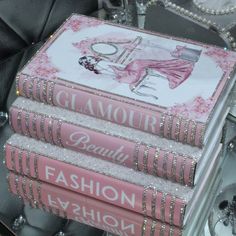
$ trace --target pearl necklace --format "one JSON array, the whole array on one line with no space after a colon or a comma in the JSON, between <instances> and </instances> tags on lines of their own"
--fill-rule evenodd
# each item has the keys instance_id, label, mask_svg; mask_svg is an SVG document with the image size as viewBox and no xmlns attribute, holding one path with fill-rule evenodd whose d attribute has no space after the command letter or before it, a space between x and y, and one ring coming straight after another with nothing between
<instances>
[{"instance_id":1,"label":"pearl necklace","mask_svg":"<svg viewBox=\"0 0 236 236\"><path fill-rule=\"evenodd\" d=\"M215 9L204 6L204 3L200 3L199 0L193 0L194 5L200 10L203 12L207 14L216 15L222 15L234 13L236 9L236 2L234 6L228 7L224 9L220 10Z\"/></svg>"},{"instance_id":2,"label":"pearl necklace","mask_svg":"<svg viewBox=\"0 0 236 236\"><path fill-rule=\"evenodd\" d=\"M236 51L236 41L234 37L232 35L230 31L222 27L213 21L203 17L184 8L179 6L176 4L171 2L171 0L150 0L147 5L147 8L151 7L154 5L159 4L163 4L163 6L172 10L178 14L189 18L200 23L200 24L204 25L208 27L214 27L218 31L222 38L224 38L226 42L228 42L229 45L232 50Z\"/></svg>"}]
</instances>

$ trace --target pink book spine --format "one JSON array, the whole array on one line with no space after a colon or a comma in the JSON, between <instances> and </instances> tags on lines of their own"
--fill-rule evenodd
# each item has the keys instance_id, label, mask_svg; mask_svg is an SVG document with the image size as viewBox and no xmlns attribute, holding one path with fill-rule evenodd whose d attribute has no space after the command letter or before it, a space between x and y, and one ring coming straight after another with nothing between
<instances>
[{"instance_id":1,"label":"pink book spine","mask_svg":"<svg viewBox=\"0 0 236 236\"><path fill-rule=\"evenodd\" d=\"M182 230L177 227L161 222L152 219L148 217L144 217L141 215L97 200L59 188L49 184L37 181L21 176L10 173L8 177L9 189L15 194L22 197L24 201L28 202L33 206L46 210L65 218L74 220L102 229L120 236L143 235L147 235L156 236L161 235L166 236L170 235L174 236L178 236L182 235Z\"/></svg>"},{"instance_id":2,"label":"pink book spine","mask_svg":"<svg viewBox=\"0 0 236 236\"><path fill-rule=\"evenodd\" d=\"M137 129L163 137L185 143L195 146L202 147L205 131L205 124L190 119L186 119L172 115L165 110L161 111L137 101L126 101L118 96L114 95L110 95L101 91L97 91L84 87L57 79L53 80L48 80L40 78L31 77L24 74L19 74L17 77L17 94L35 100L57 106L92 116Z\"/></svg>"},{"instance_id":3,"label":"pink book spine","mask_svg":"<svg viewBox=\"0 0 236 236\"><path fill-rule=\"evenodd\" d=\"M183 223L185 208L187 203L183 200L173 195L159 190L155 187L138 185L124 181L73 165L44 156L30 151L15 147L8 143L6 146L6 164L7 168L13 171L42 181L47 182L66 189L89 196L107 203L115 205L134 212L141 213L145 216L151 217L182 228Z\"/></svg>"},{"instance_id":4,"label":"pink book spine","mask_svg":"<svg viewBox=\"0 0 236 236\"><path fill-rule=\"evenodd\" d=\"M75 124L60 120L54 117L21 109L17 107L12 106L10 110L10 122L12 127L15 132L28 136L76 151L81 152L108 161L141 171L152 175L161 177L183 185L194 186L194 181L195 171L197 163L189 156L161 149L147 144L125 139L119 136L113 136L108 134Z\"/></svg>"}]
</instances>

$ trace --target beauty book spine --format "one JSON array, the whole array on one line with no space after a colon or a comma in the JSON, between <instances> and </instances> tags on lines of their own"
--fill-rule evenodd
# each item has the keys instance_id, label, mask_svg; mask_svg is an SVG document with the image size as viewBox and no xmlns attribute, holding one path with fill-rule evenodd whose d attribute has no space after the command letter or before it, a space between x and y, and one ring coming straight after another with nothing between
<instances>
[{"instance_id":1,"label":"beauty book spine","mask_svg":"<svg viewBox=\"0 0 236 236\"><path fill-rule=\"evenodd\" d=\"M90 170L84 169L80 167L54 159L33 152L30 149L26 150L7 143L5 148L6 152L5 159L6 165L9 170L37 179L74 192L82 194L123 208L135 212L140 213L147 216L182 228L186 205L185 201L173 195L162 191L151 185L145 186L138 185L121 180Z\"/></svg>"},{"instance_id":2,"label":"beauty book spine","mask_svg":"<svg viewBox=\"0 0 236 236\"><path fill-rule=\"evenodd\" d=\"M73 193L73 192L42 182L31 179L24 176L14 174L11 171L8 176L8 183L10 191L16 195L22 197L24 201L29 203L32 207L39 208L60 216L64 218L73 220L93 226L121 236L129 236L148 235L153 236L164 235L178 236L182 235L182 231L180 228L158 221L152 219L148 217L144 217L140 214L129 211L82 195Z\"/></svg>"},{"instance_id":3,"label":"beauty book spine","mask_svg":"<svg viewBox=\"0 0 236 236\"><path fill-rule=\"evenodd\" d=\"M194 179L197 163L189 156L161 149L157 147L142 142L125 139L119 136L112 135L76 124L70 123L65 120L61 120L55 117L39 113L31 112L31 111L12 106L10 110L10 123L14 131L21 134L32 137L36 139L48 142L52 144L83 153L108 161L128 167L139 171L170 180L170 181L179 183L183 185L194 186Z\"/></svg>"},{"instance_id":4,"label":"beauty book spine","mask_svg":"<svg viewBox=\"0 0 236 236\"><path fill-rule=\"evenodd\" d=\"M137 129L169 139L195 146L202 147L205 133L205 124L190 119L186 119L176 115L172 115L170 111L163 110L162 112L156 110L143 103L136 100L126 101L124 98L99 91L67 82L64 82L59 79L51 80L35 77L31 77L25 74L19 74L16 79L17 94L28 98L52 105L58 106L67 109L110 121L118 124Z\"/></svg>"}]
</instances>

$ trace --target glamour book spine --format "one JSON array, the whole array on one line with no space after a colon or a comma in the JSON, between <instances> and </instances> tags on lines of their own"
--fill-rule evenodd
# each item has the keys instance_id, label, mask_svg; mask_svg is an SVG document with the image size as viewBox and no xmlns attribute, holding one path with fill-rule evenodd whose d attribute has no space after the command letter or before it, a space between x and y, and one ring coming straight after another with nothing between
<instances>
[{"instance_id":1,"label":"glamour book spine","mask_svg":"<svg viewBox=\"0 0 236 236\"><path fill-rule=\"evenodd\" d=\"M169 139L199 147L203 146L205 131L205 124L191 119L187 119L180 116L173 115L165 110L161 112L153 108L149 108L141 102L135 101L127 101L116 95L112 95L112 97L107 93L86 87L80 86L71 82L60 80L59 78L55 79L48 79L32 76L21 73L16 77L17 94L28 98L52 105L58 106L67 109L85 114L116 123L122 125L140 130L160 136Z\"/></svg>"},{"instance_id":2,"label":"glamour book spine","mask_svg":"<svg viewBox=\"0 0 236 236\"><path fill-rule=\"evenodd\" d=\"M146 182L148 183L144 186L143 184L133 183L126 180L128 174L134 178L141 178L140 183L144 177L146 178L145 174L140 175L137 177L136 173L132 173L125 168L119 168L109 165L103 165L102 168L106 169L106 168L113 172L117 172L119 176L126 176L119 178L99 173L94 170L82 168L74 164L70 164L67 159L72 158L70 154L67 156L63 155L64 161L59 161L56 156L64 153L59 149L58 154L47 145L49 156L42 155L42 154L33 152L29 144L28 148L23 149L22 147L16 146L8 142L5 147L6 152L5 159L6 165L8 169L21 174L79 193L83 194L108 203L114 205L130 210L134 212L141 213L145 216L147 216L182 228L187 201L184 197L180 197L166 190L168 183L161 180L156 180L158 184ZM175 188L177 195L181 188L176 184L171 184L171 189ZM95 163L96 171L99 163ZM90 166L95 164L90 162ZM122 170L126 172L123 175ZM153 178L151 181L155 181Z\"/></svg>"},{"instance_id":3,"label":"glamour book spine","mask_svg":"<svg viewBox=\"0 0 236 236\"><path fill-rule=\"evenodd\" d=\"M147 235L154 236L163 235L178 236L182 235L182 230L176 226L172 226L163 222L154 220L148 217L144 217L140 214L136 213L93 199L86 196L74 193L55 186L19 175L10 172L8 176L8 182L10 191L16 195L23 198L25 202L29 203L32 207L39 208L60 216L64 218L74 220L121 236L130 236L134 235L136 236Z\"/></svg>"},{"instance_id":4,"label":"glamour book spine","mask_svg":"<svg viewBox=\"0 0 236 236\"><path fill-rule=\"evenodd\" d=\"M152 175L161 177L184 185L193 186L197 163L195 159L189 155L171 151L167 147L163 148L158 147L154 142L151 144L146 140L139 141L140 137L135 137L135 132L127 131L132 133L129 138L120 135L111 131L109 133L100 128L92 127L86 127L75 120L74 123L67 120L58 118L56 115L32 111L30 107L28 109L13 105L10 110L10 124L15 132L57 145L63 147L88 154L104 160L129 167ZM123 133L126 132L126 128L121 126L120 129L123 129ZM27 104L31 106L35 105L39 107L39 104L34 104ZM77 116L72 111L70 116ZM23 104L23 99L19 104ZM63 113L63 109L61 109L60 113ZM111 122L109 126L113 126Z\"/></svg>"}]
</instances>

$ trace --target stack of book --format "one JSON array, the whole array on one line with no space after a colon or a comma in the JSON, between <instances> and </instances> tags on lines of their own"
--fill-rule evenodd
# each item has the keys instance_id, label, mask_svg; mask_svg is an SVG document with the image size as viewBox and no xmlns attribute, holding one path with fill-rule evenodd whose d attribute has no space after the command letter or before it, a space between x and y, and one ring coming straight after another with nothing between
<instances>
[{"instance_id":1,"label":"stack of book","mask_svg":"<svg viewBox=\"0 0 236 236\"><path fill-rule=\"evenodd\" d=\"M10 123L15 133L6 143L5 165L11 171L8 177L10 190L32 205L68 218L80 221L119 235L198 235L203 224L220 180L221 166L223 159L221 155L222 146L221 142L222 132L226 116L230 106L230 92L235 81L234 72L236 60L236 53L216 47L122 26L79 15L72 15L58 30L18 74L16 84L18 97L10 109Z\"/></svg>"}]
</instances>

